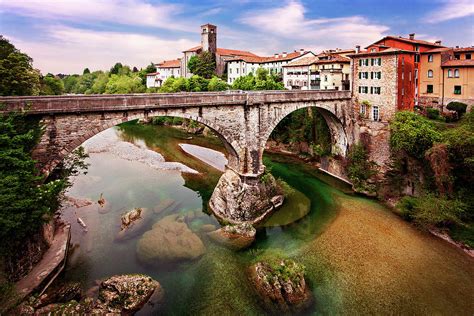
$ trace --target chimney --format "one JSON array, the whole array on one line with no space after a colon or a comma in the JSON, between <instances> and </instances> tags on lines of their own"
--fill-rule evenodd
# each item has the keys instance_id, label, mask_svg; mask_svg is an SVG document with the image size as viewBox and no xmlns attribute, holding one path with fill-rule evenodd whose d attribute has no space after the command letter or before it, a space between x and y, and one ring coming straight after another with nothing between
<instances>
[{"instance_id":1,"label":"chimney","mask_svg":"<svg viewBox=\"0 0 474 316\"><path fill-rule=\"evenodd\" d=\"M283 57L287 57L287 52L283 52L282 55Z\"/></svg>"},{"instance_id":2,"label":"chimney","mask_svg":"<svg viewBox=\"0 0 474 316\"><path fill-rule=\"evenodd\" d=\"M206 24L201 26L201 41L202 51L205 52L209 52L215 55L217 50L217 27L213 25L209 24Z\"/></svg>"},{"instance_id":3,"label":"chimney","mask_svg":"<svg viewBox=\"0 0 474 316\"><path fill-rule=\"evenodd\" d=\"M410 35L409 33L409 38L410 40L414 40L415 38L415 33L411 33Z\"/></svg>"},{"instance_id":4,"label":"chimney","mask_svg":"<svg viewBox=\"0 0 474 316\"><path fill-rule=\"evenodd\" d=\"M278 58L279 54L277 53L275 53L274 56L274 58Z\"/></svg>"},{"instance_id":5,"label":"chimney","mask_svg":"<svg viewBox=\"0 0 474 316\"><path fill-rule=\"evenodd\" d=\"M442 41L441 43L441 40L438 40L436 41L435 42L436 45L441 45Z\"/></svg>"},{"instance_id":6,"label":"chimney","mask_svg":"<svg viewBox=\"0 0 474 316\"><path fill-rule=\"evenodd\" d=\"M302 47L300 50L300 55L303 55L305 51Z\"/></svg>"},{"instance_id":7,"label":"chimney","mask_svg":"<svg viewBox=\"0 0 474 316\"><path fill-rule=\"evenodd\" d=\"M360 53L360 49L362 47L359 45L357 45L355 51L356 53Z\"/></svg>"}]
</instances>

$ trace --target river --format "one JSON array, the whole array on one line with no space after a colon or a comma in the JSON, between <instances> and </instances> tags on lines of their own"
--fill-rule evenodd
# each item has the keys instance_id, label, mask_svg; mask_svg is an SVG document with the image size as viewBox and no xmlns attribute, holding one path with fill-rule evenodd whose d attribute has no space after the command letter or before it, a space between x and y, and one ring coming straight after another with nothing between
<instances>
[{"instance_id":1,"label":"river","mask_svg":"<svg viewBox=\"0 0 474 316\"><path fill-rule=\"evenodd\" d=\"M352 195L347 186L290 158L274 155L265 155L265 163L275 177L282 179L293 189L285 204L257 233L257 241L247 250L235 252L215 244L206 237L205 230L219 225L207 212L206 204L220 176L225 157L218 153L224 150L218 139L213 137L192 136L177 128L127 123L106 131L87 141L84 145L90 156L87 160L90 166L87 174L78 176L67 194L74 198L92 200L94 204L79 208L72 206L63 208L63 218L72 224L72 250L64 278L82 283L85 289L93 288L99 280L115 274L132 273L145 273L159 281L165 290L164 305L156 307L156 312L172 315L265 315L247 281L246 268L255 261L276 256L290 257L305 265L308 280L317 302L307 314L445 314L472 315L474 311L474 261L460 250L409 225L376 202ZM205 246L205 254L196 260L159 262L152 265L144 263L137 251L137 243L155 222L178 213ZM146 209L145 223L127 239L118 238L121 213L137 207ZM102 194L106 202L102 208L96 202ZM163 203L172 205L162 211L154 212ZM79 216L87 226L87 231L76 222ZM207 152L203 147L214 149Z\"/></svg>"}]
</instances>

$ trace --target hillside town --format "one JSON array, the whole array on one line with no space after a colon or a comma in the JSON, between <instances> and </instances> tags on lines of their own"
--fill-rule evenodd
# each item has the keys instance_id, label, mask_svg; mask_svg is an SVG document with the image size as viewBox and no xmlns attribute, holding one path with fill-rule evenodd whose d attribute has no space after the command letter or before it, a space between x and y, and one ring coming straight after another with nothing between
<instances>
[{"instance_id":1,"label":"hillside town","mask_svg":"<svg viewBox=\"0 0 474 316\"><path fill-rule=\"evenodd\" d=\"M436 108L442 112L447 104L454 101L462 102L471 107L474 103L474 47L444 47L441 41L430 42L416 38L414 32L407 37L397 36L386 36L364 48L357 46L353 49L330 49L319 53L300 49L289 52L276 53L272 56L259 56L251 52L217 47L217 26L209 24L201 25L201 45L186 50L181 57L174 60L166 60L156 64L156 72L147 74L147 88L160 87L170 77L182 77L189 78L193 75L188 68L188 63L192 56L196 56L203 52L209 52L215 56L216 64L216 75L226 78L229 85L233 84L237 78L256 73L257 69L262 68L277 76L288 90L351 90L355 99L359 100L359 111L363 118L375 121L385 121L393 117L395 111L414 109L415 106Z\"/></svg>"}]
</instances>

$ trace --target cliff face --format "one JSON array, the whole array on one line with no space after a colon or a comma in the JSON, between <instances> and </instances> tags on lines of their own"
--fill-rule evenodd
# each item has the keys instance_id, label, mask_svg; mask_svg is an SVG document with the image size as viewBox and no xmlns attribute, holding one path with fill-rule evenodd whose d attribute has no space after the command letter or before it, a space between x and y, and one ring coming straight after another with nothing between
<instances>
[{"instance_id":1,"label":"cliff face","mask_svg":"<svg viewBox=\"0 0 474 316\"><path fill-rule=\"evenodd\" d=\"M10 281L15 282L27 275L42 258L44 254L49 248L54 237L55 221L53 220L48 223L44 224L37 232L16 246L16 251L6 258L5 263L5 271Z\"/></svg>"}]
</instances>

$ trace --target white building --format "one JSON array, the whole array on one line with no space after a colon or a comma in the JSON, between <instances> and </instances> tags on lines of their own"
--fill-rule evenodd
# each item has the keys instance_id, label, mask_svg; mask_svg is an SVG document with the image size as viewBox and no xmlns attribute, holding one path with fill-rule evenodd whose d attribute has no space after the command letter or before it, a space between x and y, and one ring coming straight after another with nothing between
<instances>
[{"instance_id":1,"label":"white building","mask_svg":"<svg viewBox=\"0 0 474 316\"><path fill-rule=\"evenodd\" d=\"M292 62L284 66L283 81L286 89L313 90L350 90L350 59L344 56L354 51L344 50L346 51L336 50L330 50L315 56L306 57Z\"/></svg>"},{"instance_id":2,"label":"white building","mask_svg":"<svg viewBox=\"0 0 474 316\"><path fill-rule=\"evenodd\" d=\"M181 62L178 58L177 60L172 60L164 61L156 65L157 71L156 72L147 74L147 88L157 87L161 87L166 80L171 77L181 77Z\"/></svg>"},{"instance_id":3,"label":"white building","mask_svg":"<svg viewBox=\"0 0 474 316\"><path fill-rule=\"evenodd\" d=\"M236 79L242 76L245 76L251 73L255 74L258 68L264 68L273 74L283 76L283 67L289 63L295 61L311 56L315 56L312 52L306 51L302 49L302 50L289 53L284 52L270 57L250 56L240 56L233 58L227 60L227 80L228 84L232 84Z\"/></svg>"}]
</instances>

